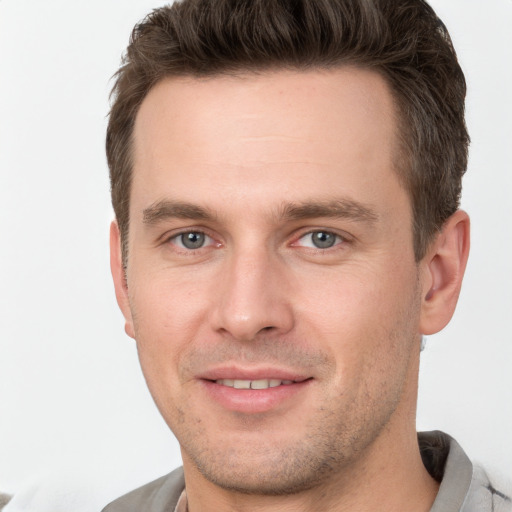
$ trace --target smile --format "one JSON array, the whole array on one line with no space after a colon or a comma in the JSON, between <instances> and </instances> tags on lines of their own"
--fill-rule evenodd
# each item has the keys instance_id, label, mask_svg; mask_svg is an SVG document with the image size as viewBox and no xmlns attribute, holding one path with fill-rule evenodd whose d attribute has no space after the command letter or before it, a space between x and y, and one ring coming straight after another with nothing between
<instances>
[{"instance_id":1,"label":"smile","mask_svg":"<svg viewBox=\"0 0 512 512\"><path fill-rule=\"evenodd\" d=\"M265 378L261 375L245 375L253 378L228 378L236 375L230 375L226 378L217 378L221 375L208 378L201 378L202 389L206 392L208 407L212 401L219 405L225 410L248 414L259 414L297 406L304 401L305 394L315 380L311 377L305 377L298 376L294 380L292 375L283 375L279 379L274 373L273 378Z\"/></svg>"},{"instance_id":2,"label":"smile","mask_svg":"<svg viewBox=\"0 0 512 512\"><path fill-rule=\"evenodd\" d=\"M237 389L245 389L262 390L270 388L277 387L283 385L290 385L295 382L291 380L267 379L250 380L232 379L220 379L215 381L217 384Z\"/></svg>"}]
</instances>

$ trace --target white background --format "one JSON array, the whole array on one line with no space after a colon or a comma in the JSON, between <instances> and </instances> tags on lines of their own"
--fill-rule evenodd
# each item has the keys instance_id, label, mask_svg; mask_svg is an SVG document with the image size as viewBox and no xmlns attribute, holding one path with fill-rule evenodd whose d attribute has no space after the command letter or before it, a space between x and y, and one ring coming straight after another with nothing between
<instances>
[{"instance_id":1,"label":"white background","mask_svg":"<svg viewBox=\"0 0 512 512\"><path fill-rule=\"evenodd\" d=\"M0 0L0 490L15 492L31 481L49 477L65 480L77 488L87 488L98 504L179 466L179 450L152 403L138 366L134 344L124 333L122 318L116 306L109 272L107 235L111 212L104 143L110 77L116 70L133 24L159 4L148 0L44 0ZM472 214L472 252L458 309L450 327L430 338L422 359L418 421L419 429L442 429L455 436L471 456L512 476L512 337L510 327L512 312L512 101L512 0L437 0L432 3L452 34L469 86L467 120L472 139L470 166L464 182L463 207Z\"/></svg>"}]
</instances>

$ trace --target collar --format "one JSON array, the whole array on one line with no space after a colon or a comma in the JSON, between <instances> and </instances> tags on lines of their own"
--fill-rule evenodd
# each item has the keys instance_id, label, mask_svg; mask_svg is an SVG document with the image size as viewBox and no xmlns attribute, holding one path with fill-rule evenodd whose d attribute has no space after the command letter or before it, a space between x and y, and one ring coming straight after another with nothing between
<instances>
[{"instance_id":1,"label":"collar","mask_svg":"<svg viewBox=\"0 0 512 512\"><path fill-rule=\"evenodd\" d=\"M174 512L188 512L188 508L186 490L184 488L179 498L176 506L174 510Z\"/></svg>"},{"instance_id":2,"label":"collar","mask_svg":"<svg viewBox=\"0 0 512 512\"><path fill-rule=\"evenodd\" d=\"M457 442L447 434L438 431L418 433L421 454L424 464L434 478L440 481L440 487L430 512L463 512L465 503L473 477L473 466L470 460Z\"/></svg>"}]
</instances>

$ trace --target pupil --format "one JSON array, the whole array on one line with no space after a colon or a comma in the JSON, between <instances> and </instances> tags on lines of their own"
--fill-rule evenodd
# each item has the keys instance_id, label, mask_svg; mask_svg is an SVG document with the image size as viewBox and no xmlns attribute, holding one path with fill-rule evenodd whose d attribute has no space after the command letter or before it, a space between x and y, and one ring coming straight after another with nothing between
<instances>
[{"instance_id":1,"label":"pupil","mask_svg":"<svg viewBox=\"0 0 512 512\"><path fill-rule=\"evenodd\" d=\"M187 248L191 249L195 249L199 248L204 244L204 240L205 236L203 233L195 232L192 232L181 235L183 245Z\"/></svg>"},{"instance_id":2,"label":"pupil","mask_svg":"<svg viewBox=\"0 0 512 512\"><path fill-rule=\"evenodd\" d=\"M328 248L333 246L335 242L335 235L331 233L325 232L315 232L312 237L314 245L319 248Z\"/></svg>"}]
</instances>

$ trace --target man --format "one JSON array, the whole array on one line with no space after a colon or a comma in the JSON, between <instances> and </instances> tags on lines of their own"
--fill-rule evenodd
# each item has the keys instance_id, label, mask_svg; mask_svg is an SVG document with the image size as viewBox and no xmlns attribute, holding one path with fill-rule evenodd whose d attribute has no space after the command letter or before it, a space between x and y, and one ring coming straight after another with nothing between
<instances>
[{"instance_id":1,"label":"man","mask_svg":"<svg viewBox=\"0 0 512 512\"><path fill-rule=\"evenodd\" d=\"M446 29L428 5L420 0L231 1L188 0L155 11L135 29L115 86L107 138L107 149L116 219L111 228L111 263L117 299L126 320L126 332L136 340L142 369L155 402L181 446L184 467L107 505L104 511L218 511L331 510L439 511L512 510L510 497L469 460L455 440L440 432L416 435L415 418L421 336L436 333L449 322L456 304L469 251L469 218L458 208L462 176L466 168L468 138L464 121L465 83Z\"/></svg>"}]
</instances>

